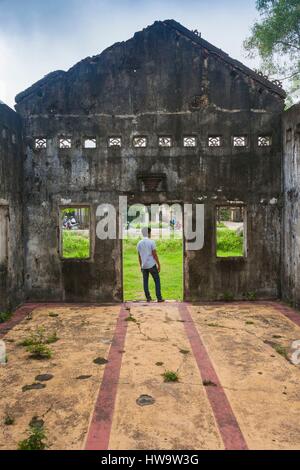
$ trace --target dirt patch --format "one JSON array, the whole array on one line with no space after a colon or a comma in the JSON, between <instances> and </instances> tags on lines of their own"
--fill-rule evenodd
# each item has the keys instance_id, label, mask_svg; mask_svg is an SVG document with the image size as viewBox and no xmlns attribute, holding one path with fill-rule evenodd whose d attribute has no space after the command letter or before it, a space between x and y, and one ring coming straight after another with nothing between
<instances>
[{"instance_id":1,"label":"dirt patch","mask_svg":"<svg viewBox=\"0 0 300 470\"><path fill-rule=\"evenodd\" d=\"M100 367L92 361L96 358L103 358L107 357L120 309L119 305L109 307L81 307L37 308L32 314L17 325L3 338L7 348L8 363L0 369L0 387L1 391L0 402L0 449L17 449L19 442L27 437L27 430L34 415L43 420L49 449L82 449L94 403L101 384L105 363ZM30 358L26 348L19 344L27 338L39 328L43 328L46 335L56 331L59 339L49 346L52 352L51 358L38 361ZM13 418L15 424L8 426L4 424L6 414ZM102 342L103 337L108 341Z\"/></svg>"}]
</instances>

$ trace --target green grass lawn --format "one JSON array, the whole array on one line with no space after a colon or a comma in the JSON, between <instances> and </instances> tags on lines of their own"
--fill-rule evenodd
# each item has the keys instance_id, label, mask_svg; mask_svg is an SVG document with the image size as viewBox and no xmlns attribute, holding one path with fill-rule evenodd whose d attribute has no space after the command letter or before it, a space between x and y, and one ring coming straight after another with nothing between
<instances>
[{"instance_id":1,"label":"green grass lawn","mask_svg":"<svg viewBox=\"0 0 300 470\"><path fill-rule=\"evenodd\" d=\"M157 246L157 250L161 265L161 281L163 298L174 300L182 300L183 296L183 252L181 239L171 239L167 240L155 240ZM143 285L142 274L139 267L138 256L136 247L139 239L129 239L123 241L123 268L124 290L124 300L144 300L145 296L143 290ZM155 299L155 291L154 282L150 274L149 286L152 298Z\"/></svg>"},{"instance_id":2,"label":"green grass lawn","mask_svg":"<svg viewBox=\"0 0 300 470\"><path fill-rule=\"evenodd\" d=\"M71 259L75 258L80 259L85 259L90 257L90 249L89 230L81 231L63 230L63 246L63 258Z\"/></svg>"},{"instance_id":3,"label":"green grass lawn","mask_svg":"<svg viewBox=\"0 0 300 470\"><path fill-rule=\"evenodd\" d=\"M217 228L217 257L243 257L244 253L243 252L243 235L238 235L234 230L230 230L221 224Z\"/></svg>"}]
</instances>

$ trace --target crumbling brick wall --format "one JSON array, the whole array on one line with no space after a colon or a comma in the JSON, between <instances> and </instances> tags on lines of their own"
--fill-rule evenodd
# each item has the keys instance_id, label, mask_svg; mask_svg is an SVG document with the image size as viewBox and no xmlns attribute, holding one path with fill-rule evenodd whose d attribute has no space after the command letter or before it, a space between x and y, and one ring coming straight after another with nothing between
<instances>
[{"instance_id":1,"label":"crumbling brick wall","mask_svg":"<svg viewBox=\"0 0 300 470\"><path fill-rule=\"evenodd\" d=\"M300 104L297 104L284 113L283 120L283 145L284 179L284 215L282 228L283 232L283 265L282 288L284 298L299 307L300 305Z\"/></svg>"},{"instance_id":2,"label":"crumbling brick wall","mask_svg":"<svg viewBox=\"0 0 300 470\"><path fill-rule=\"evenodd\" d=\"M230 291L235 298L242 298L250 292L261 298L276 298L280 293L281 189L281 117L284 105L284 92L189 31L172 21L158 22L137 34L129 41L117 44L95 57L85 59L66 72L60 71L52 73L17 97L17 110L22 115L26 145L25 185L26 290L31 299L53 300L122 301L122 245L120 240L99 240L95 233L97 204L107 202L117 205L119 195L127 195L130 203L134 201L148 204L160 202L205 203L205 241L203 250L185 253L184 262L185 296L186 300L215 299ZM58 251L59 206L83 203L90 206L92 217L92 257L88 260L62 260ZM247 209L247 257L239 259L217 259L215 253L216 205L242 202ZM149 192L141 184L141 176L163 175L164 184ZM172 135L172 148L158 148L158 135ZM133 148L132 141L136 135L147 136L147 148ZM243 148L233 146L233 136L247 135L247 145ZM82 144L86 137L97 137L97 149L85 149ZM222 136L222 147L208 147L208 136ZM271 135L272 146L258 147L259 135ZM110 148L108 143L109 136L121 136L122 147ZM72 138L71 149L60 149L58 144L60 137ZM183 136L195 136L196 147L183 147ZM47 138L47 148L36 150L35 138Z\"/></svg>"},{"instance_id":3,"label":"crumbling brick wall","mask_svg":"<svg viewBox=\"0 0 300 470\"><path fill-rule=\"evenodd\" d=\"M12 110L0 102L0 225L0 245L0 311L9 311L18 305L24 298L23 286L24 282L24 244L22 220L23 216L22 198L23 176L22 168L23 162L21 127L21 121L19 116Z\"/></svg>"}]
</instances>

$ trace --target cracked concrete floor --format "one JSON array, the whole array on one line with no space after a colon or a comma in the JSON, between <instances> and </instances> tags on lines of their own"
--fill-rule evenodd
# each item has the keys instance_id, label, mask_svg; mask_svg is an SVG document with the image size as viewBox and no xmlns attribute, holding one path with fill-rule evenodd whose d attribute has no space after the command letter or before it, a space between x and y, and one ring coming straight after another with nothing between
<instances>
[{"instance_id":1,"label":"cracked concrete floor","mask_svg":"<svg viewBox=\"0 0 300 470\"><path fill-rule=\"evenodd\" d=\"M16 449L19 441L25 438L29 423L35 415L43 419L50 449L86 449L91 439L113 449L225 449L227 442L232 442L231 448L239 448L239 443L234 441L236 435L241 435L249 449L300 449L300 367L289 363L290 344L300 338L300 328L277 309L275 304L249 303L186 305L189 317L184 319L178 303L154 304L137 303L121 306L37 306L30 315L25 317L3 337L7 347L8 363L0 367L0 449ZM47 333L57 332L58 341L50 345L53 355L49 360L34 360L19 342L42 326ZM177 372L180 381L174 383L164 383L163 373L167 370ZM143 395L153 398L148 406L139 406L136 401ZM23 386L42 383L44 388L23 391ZM52 378L44 383L35 378L41 374L52 374ZM14 419L13 425L5 425L5 419L8 415ZM222 409L224 398L230 402L226 412ZM214 380L209 382L211 370L215 372ZM194 327L188 335L187 322Z\"/></svg>"}]
</instances>

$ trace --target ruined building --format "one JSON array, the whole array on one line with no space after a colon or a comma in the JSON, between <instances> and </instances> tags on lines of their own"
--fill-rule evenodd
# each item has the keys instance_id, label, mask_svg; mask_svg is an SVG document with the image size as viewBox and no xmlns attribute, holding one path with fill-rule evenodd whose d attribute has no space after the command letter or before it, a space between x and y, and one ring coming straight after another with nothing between
<instances>
[{"instance_id":1,"label":"ruined building","mask_svg":"<svg viewBox=\"0 0 300 470\"><path fill-rule=\"evenodd\" d=\"M184 252L184 295L186 300L219 299L224 292L230 292L237 298L244 298L246 292L255 292L258 298L284 298L300 305L300 219L299 202L300 180L300 106L284 112L285 93L279 85L252 71L180 24L170 20L158 22L136 34L129 41L116 44L97 56L85 59L67 71L53 72L16 97L16 113L1 103L0 115L0 310L12 308L24 300L45 301L84 301L93 302L122 301L122 242L118 240L101 240L96 237L96 207L105 201L117 205L119 195L127 195L129 202L154 203L205 203L205 240L203 250ZM60 248L60 209L65 206L89 207L91 216L91 257L85 260L62 259ZM216 255L216 207L234 204L244 208L246 233L245 257L219 259Z\"/></svg>"}]
</instances>

